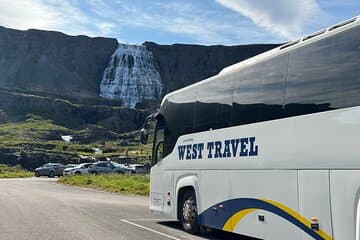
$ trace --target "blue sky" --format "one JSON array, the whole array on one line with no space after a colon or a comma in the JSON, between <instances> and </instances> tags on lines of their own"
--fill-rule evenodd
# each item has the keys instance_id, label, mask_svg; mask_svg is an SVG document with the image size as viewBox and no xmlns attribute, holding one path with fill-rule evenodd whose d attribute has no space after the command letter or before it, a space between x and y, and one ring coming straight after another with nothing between
<instances>
[{"instance_id":1,"label":"blue sky","mask_svg":"<svg viewBox=\"0 0 360 240\"><path fill-rule=\"evenodd\" d=\"M330 25L360 14L360 0L217 0L80 0L0 0L0 25L7 27L19 29L27 29L31 28L60 31L72 35L81 35L113 37L124 43L142 43L146 41L153 41L161 44L184 43L213 45L218 44L229 45L259 43L274 43L288 41L313 32Z\"/></svg>"}]
</instances>

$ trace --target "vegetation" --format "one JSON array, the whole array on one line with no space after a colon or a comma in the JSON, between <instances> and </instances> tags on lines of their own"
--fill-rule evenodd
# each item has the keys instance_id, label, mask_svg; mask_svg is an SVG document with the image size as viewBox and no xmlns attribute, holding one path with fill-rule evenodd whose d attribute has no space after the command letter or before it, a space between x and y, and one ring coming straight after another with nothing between
<instances>
[{"instance_id":1,"label":"vegetation","mask_svg":"<svg viewBox=\"0 0 360 240\"><path fill-rule=\"evenodd\" d=\"M33 176L33 173L25 170L19 166L11 166L0 164L0 178L22 178L29 177Z\"/></svg>"},{"instance_id":2,"label":"vegetation","mask_svg":"<svg viewBox=\"0 0 360 240\"><path fill-rule=\"evenodd\" d=\"M70 129L55 123L51 121L32 114L28 114L25 119L10 123L6 122L0 124L0 162L14 165L18 164L28 169L33 169L47 162L76 163L81 162L80 156L100 158L109 157L115 160L123 159L127 162L146 163L151 153L151 148L150 144L145 146L139 143L139 132L131 132L123 134L118 134L104 129L98 126L90 126L81 130ZM61 139L61 135L72 135L75 139L70 143L66 143ZM100 149L104 152L97 155L94 151L94 148Z\"/></svg>"},{"instance_id":3,"label":"vegetation","mask_svg":"<svg viewBox=\"0 0 360 240\"><path fill-rule=\"evenodd\" d=\"M93 188L107 191L111 192L141 195L149 195L149 175L132 175L110 174L104 174L96 175L88 174L86 175L64 176L59 179L58 182L63 184L70 185L85 187Z\"/></svg>"}]
</instances>

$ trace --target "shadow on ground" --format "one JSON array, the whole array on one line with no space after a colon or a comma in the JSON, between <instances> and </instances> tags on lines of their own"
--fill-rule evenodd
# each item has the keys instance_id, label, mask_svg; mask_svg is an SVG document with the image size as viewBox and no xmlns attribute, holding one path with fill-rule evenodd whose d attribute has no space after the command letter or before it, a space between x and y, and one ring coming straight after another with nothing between
<instances>
[{"instance_id":1,"label":"shadow on ground","mask_svg":"<svg viewBox=\"0 0 360 240\"><path fill-rule=\"evenodd\" d=\"M198 235L200 236L207 239L218 240L230 239L233 240L257 240L257 239L244 236L227 232L222 231L213 229L209 232L204 234ZM180 230L182 231L182 227L179 221L164 221L162 222L158 222L158 224L171 228L175 229Z\"/></svg>"}]
</instances>

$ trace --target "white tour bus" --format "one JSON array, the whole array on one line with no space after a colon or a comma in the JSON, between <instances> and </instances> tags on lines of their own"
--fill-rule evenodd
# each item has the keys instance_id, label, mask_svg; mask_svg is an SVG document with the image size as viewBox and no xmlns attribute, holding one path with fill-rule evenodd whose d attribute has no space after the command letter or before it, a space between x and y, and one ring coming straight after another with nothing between
<instances>
[{"instance_id":1,"label":"white tour bus","mask_svg":"<svg viewBox=\"0 0 360 240\"><path fill-rule=\"evenodd\" d=\"M159 112L148 117L142 135L142 141L146 142L149 135L153 137L153 153L151 173L150 208L152 212L159 212L172 219L179 219L187 232L196 233L202 227L220 229L261 239L288 240L317 239L360 240L360 17L356 17L226 68L215 76L164 96Z\"/></svg>"}]
</instances>

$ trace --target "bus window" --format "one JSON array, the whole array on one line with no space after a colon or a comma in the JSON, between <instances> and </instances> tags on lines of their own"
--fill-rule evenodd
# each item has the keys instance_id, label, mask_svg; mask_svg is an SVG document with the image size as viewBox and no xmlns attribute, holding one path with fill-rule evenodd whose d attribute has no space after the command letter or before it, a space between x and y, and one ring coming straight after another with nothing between
<instances>
[{"instance_id":1,"label":"bus window","mask_svg":"<svg viewBox=\"0 0 360 240\"><path fill-rule=\"evenodd\" d=\"M152 163L153 165L160 161L161 161L164 156L164 144L165 130L165 126L164 121L162 117L161 117L157 120L155 134L154 138L153 155L153 161Z\"/></svg>"},{"instance_id":2,"label":"bus window","mask_svg":"<svg viewBox=\"0 0 360 240\"><path fill-rule=\"evenodd\" d=\"M253 67L253 66L242 70L236 73L236 81L234 89L234 93L232 113L232 124L233 126L258 122L259 116L258 117L259 112L258 109L260 104L259 100L260 94L260 87L261 81L259 81L257 72L259 71L259 67Z\"/></svg>"},{"instance_id":3,"label":"bus window","mask_svg":"<svg viewBox=\"0 0 360 240\"><path fill-rule=\"evenodd\" d=\"M143 130L142 128L141 131L141 135L140 140L142 144L146 145L146 147L151 149L152 156L149 155L149 164L151 160L152 163L153 161L153 153L154 141L156 122L154 115L151 115L146 119Z\"/></svg>"},{"instance_id":4,"label":"bus window","mask_svg":"<svg viewBox=\"0 0 360 240\"><path fill-rule=\"evenodd\" d=\"M336 62L336 55L334 55L335 50L334 37L331 37L294 50L290 55L287 85L286 90L286 115L288 117L319 112L326 111L336 108L336 104L338 97L337 92L341 91L341 81L338 81L338 72L339 66Z\"/></svg>"},{"instance_id":5,"label":"bus window","mask_svg":"<svg viewBox=\"0 0 360 240\"><path fill-rule=\"evenodd\" d=\"M334 100L332 105L337 108L350 107L359 105L360 101L359 91L360 89L360 26L355 28L347 31L335 39L335 43L334 52L335 50L337 69L338 71L333 81L341 82L341 89L334 93L333 93L336 97L336 104Z\"/></svg>"},{"instance_id":6,"label":"bus window","mask_svg":"<svg viewBox=\"0 0 360 240\"><path fill-rule=\"evenodd\" d=\"M285 95L285 91L286 77L289 57L288 54L284 54L275 58L270 61L266 61L260 64L259 67L256 78L259 82L258 102L260 103L258 106L258 117L257 121L268 121L283 118L284 114Z\"/></svg>"},{"instance_id":7,"label":"bus window","mask_svg":"<svg viewBox=\"0 0 360 240\"><path fill-rule=\"evenodd\" d=\"M170 153L173 149L175 145L178 138L183 135L194 132L193 128L194 116L194 110L196 98L196 89L192 89L174 96L170 96L164 103L162 107L161 114L163 115L163 119L166 119L166 124L164 154L166 155Z\"/></svg>"},{"instance_id":8,"label":"bus window","mask_svg":"<svg viewBox=\"0 0 360 240\"><path fill-rule=\"evenodd\" d=\"M141 129L141 143L145 145L150 143L152 144L154 140L154 139L155 121L151 119L147 119L146 121L143 129Z\"/></svg>"},{"instance_id":9,"label":"bus window","mask_svg":"<svg viewBox=\"0 0 360 240\"><path fill-rule=\"evenodd\" d=\"M161 129L156 132L157 135L155 148L154 159L154 163L161 161L164 156L164 129Z\"/></svg>"},{"instance_id":10,"label":"bus window","mask_svg":"<svg viewBox=\"0 0 360 240\"><path fill-rule=\"evenodd\" d=\"M217 105L214 101L212 102L207 100L209 99L213 100L214 96L216 96L217 95L213 93L216 92L216 91L210 83L209 86L199 86L197 89L197 100L195 105L194 118L194 129L196 132L205 131L215 128L216 116L217 111L216 110L216 105Z\"/></svg>"},{"instance_id":11,"label":"bus window","mask_svg":"<svg viewBox=\"0 0 360 240\"><path fill-rule=\"evenodd\" d=\"M233 91L235 82L235 78L224 77L220 77L220 79L217 79L198 86L197 90L197 94L194 118L194 131L197 132L202 131L206 131L210 129L215 129L227 127L231 126L231 114L233 95Z\"/></svg>"}]
</instances>

